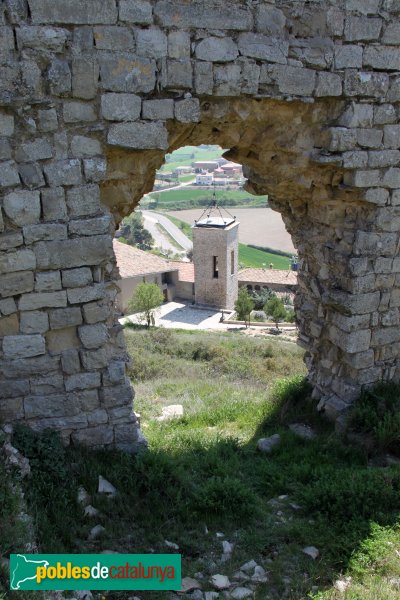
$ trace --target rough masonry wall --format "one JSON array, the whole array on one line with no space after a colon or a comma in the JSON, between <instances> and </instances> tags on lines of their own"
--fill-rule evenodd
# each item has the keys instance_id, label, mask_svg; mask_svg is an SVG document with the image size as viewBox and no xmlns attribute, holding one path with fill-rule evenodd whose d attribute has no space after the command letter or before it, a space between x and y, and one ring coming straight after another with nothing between
<instances>
[{"instance_id":1,"label":"rough masonry wall","mask_svg":"<svg viewBox=\"0 0 400 600\"><path fill-rule=\"evenodd\" d=\"M400 127L398 117L400 94L400 29L398 0L273 0L260 2L109 0L1 0L0 17L0 419L6 422L24 421L36 429L59 428L66 441L135 449L138 433L131 407L132 392L125 374L126 355L123 336L114 313L116 271L111 239L116 225L152 186L155 171L166 153L184 144L215 143L230 149L227 156L244 164L252 191L269 194L272 205L280 210L299 250L300 262L297 314L315 396L333 417L350 404L362 386L383 378L399 379L400 330L399 325L400 285L399 227L400 219Z\"/></svg>"}]
</instances>

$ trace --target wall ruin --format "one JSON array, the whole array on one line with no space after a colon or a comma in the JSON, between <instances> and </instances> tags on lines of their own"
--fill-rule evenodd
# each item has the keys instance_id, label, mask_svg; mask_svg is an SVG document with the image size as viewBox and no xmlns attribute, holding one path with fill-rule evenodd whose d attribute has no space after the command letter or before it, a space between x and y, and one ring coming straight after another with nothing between
<instances>
[{"instance_id":1,"label":"wall ruin","mask_svg":"<svg viewBox=\"0 0 400 600\"><path fill-rule=\"evenodd\" d=\"M111 243L116 225L152 187L155 172L166 153L186 144L214 143L230 149L227 157L244 165L249 191L269 195L272 206L280 211L299 251L300 265L296 310L310 378L320 408L333 418L352 403L362 387L383 378L399 380L400 326L400 267L399 244L400 206L400 127L398 120L400 93L400 7L397 0L266 0L262 2L138 0L2 0L0 12L0 421L23 421L38 430L48 427L60 430L66 442L135 450L139 434L131 407L133 393L125 372L127 357L122 332L114 312L116 266Z\"/></svg>"}]
</instances>

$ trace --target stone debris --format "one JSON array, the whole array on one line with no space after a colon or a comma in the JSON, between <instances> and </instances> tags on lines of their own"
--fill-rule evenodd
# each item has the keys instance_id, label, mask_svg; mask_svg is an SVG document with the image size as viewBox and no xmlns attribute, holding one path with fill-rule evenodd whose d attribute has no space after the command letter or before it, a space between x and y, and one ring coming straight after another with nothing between
<instances>
[{"instance_id":1,"label":"stone debris","mask_svg":"<svg viewBox=\"0 0 400 600\"><path fill-rule=\"evenodd\" d=\"M306 547L301 551L305 554L309 556L314 560L315 560L319 557L320 553L318 549L316 547L312 546L307 546L309 547Z\"/></svg>"},{"instance_id":2,"label":"stone debris","mask_svg":"<svg viewBox=\"0 0 400 600\"><path fill-rule=\"evenodd\" d=\"M281 438L279 434L273 434L272 436L265 438L260 438L257 443L257 449L261 452L267 454L271 452L273 448L279 445L281 441Z\"/></svg>"},{"instance_id":3,"label":"stone debris","mask_svg":"<svg viewBox=\"0 0 400 600\"><path fill-rule=\"evenodd\" d=\"M11 443L7 442L3 446L3 452L6 458L6 466L15 468L19 471L21 478L29 477L31 474L31 470L29 460L20 453L18 449L14 447Z\"/></svg>"},{"instance_id":4,"label":"stone debris","mask_svg":"<svg viewBox=\"0 0 400 600\"><path fill-rule=\"evenodd\" d=\"M294 423L289 425L289 429L297 436L303 439L309 440L314 439L318 436L317 435L313 429L309 426L304 424L298 423Z\"/></svg>"},{"instance_id":5,"label":"stone debris","mask_svg":"<svg viewBox=\"0 0 400 600\"><path fill-rule=\"evenodd\" d=\"M263 567L262 567L258 565L254 568L254 573L251 578L251 581L255 583L265 583L268 581L268 577L266 572Z\"/></svg>"},{"instance_id":6,"label":"stone debris","mask_svg":"<svg viewBox=\"0 0 400 600\"><path fill-rule=\"evenodd\" d=\"M158 417L157 420L162 421L169 420L175 418L179 418L183 416L183 406L180 404L177 404L173 405L169 405L165 407L162 408L162 416Z\"/></svg>"},{"instance_id":7,"label":"stone debris","mask_svg":"<svg viewBox=\"0 0 400 600\"><path fill-rule=\"evenodd\" d=\"M339 592L344 593L350 585L352 580L353 579L349 576L339 579L334 582L334 588L339 591Z\"/></svg>"},{"instance_id":8,"label":"stone debris","mask_svg":"<svg viewBox=\"0 0 400 600\"><path fill-rule=\"evenodd\" d=\"M99 553L104 554L119 554L119 552L107 549L104 550Z\"/></svg>"},{"instance_id":9,"label":"stone debris","mask_svg":"<svg viewBox=\"0 0 400 600\"><path fill-rule=\"evenodd\" d=\"M106 530L105 529L102 525L98 524L92 528L89 534L89 540L94 540L102 536Z\"/></svg>"},{"instance_id":10,"label":"stone debris","mask_svg":"<svg viewBox=\"0 0 400 600\"><path fill-rule=\"evenodd\" d=\"M225 534L221 532L216 532L216 537L220 539L224 538L225 536Z\"/></svg>"},{"instance_id":11,"label":"stone debris","mask_svg":"<svg viewBox=\"0 0 400 600\"><path fill-rule=\"evenodd\" d=\"M218 600L219 598L219 593L214 591L209 591L204 593L204 600Z\"/></svg>"},{"instance_id":12,"label":"stone debris","mask_svg":"<svg viewBox=\"0 0 400 600\"><path fill-rule=\"evenodd\" d=\"M211 582L214 587L219 590L223 590L228 589L231 585L231 584L228 577L224 575L218 574L216 574L211 577Z\"/></svg>"},{"instance_id":13,"label":"stone debris","mask_svg":"<svg viewBox=\"0 0 400 600\"><path fill-rule=\"evenodd\" d=\"M180 592L185 593L198 589L202 589L202 586L196 579L188 577L182 578L182 580L181 588Z\"/></svg>"},{"instance_id":14,"label":"stone debris","mask_svg":"<svg viewBox=\"0 0 400 600\"><path fill-rule=\"evenodd\" d=\"M77 502L82 505L86 507L90 506L91 498L89 494L83 486L79 486L77 496ZM85 513L86 515L86 510Z\"/></svg>"},{"instance_id":15,"label":"stone debris","mask_svg":"<svg viewBox=\"0 0 400 600\"><path fill-rule=\"evenodd\" d=\"M231 593L231 597L235 600L243 600L247 598L254 598L254 593L251 589L243 587L236 587Z\"/></svg>"},{"instance_id":16,"label":"stone debris","mask_svg":"<svg viewBox=\"0 0 400 600\"><path fill-rule=\"evenodd\" d=\"M100 475L99 474L98 483L98 493L101 493L106 494L111 497L116 496L117 492L116 488L107 480Z\"/></svg>"},{"instance_id":17,"label":"stone debris","mask_svg":"<svg viewBox=\"0 0 400 600\"><path fill-rule=\"evenodd\" d=\"M250 579L250 574L246 573L245 573L241 570L237 571L233 574L233 579L240 582L247 581Z\"/></svg>"},{"instance_id":18,"label":"stone debris","mask_svg":"<svg viewBox=\"0 0 400 600\"><path fill-rule=\"evenodd\" d=\"M227 554L231 554L233 551L235 544L229 542L225 540L222 542L223 552L223 553Z\"/></svg>"},{"instance_id":19,"label":"stone debris","mask_svg":"<svg viewBox=\"0 0 400 600\"><path fill-rule=\"evenodd\" d=\"M164 540L164 544L168 547L174 550L179 550L179 545L168 540Z\"/></svg>"},{"instance_id":20,"label":"stone debris","mask_svg":"<svg viewBox=\"0 0 400 600\"><path fill-rule=\"evenodd\" d=\"M94 507L92 505L88 505L85 507L84 514L85 516L90 517L95 517L99 515L100 514L98 510Z\"/></svg>"},{"instance_id":21,"label":"stone debris","mask_svg":"<svg viewBox=\"0 0 400 600\"><path fill-rule=\"evenodd\" d=\"M250 573L248 572L254 571L255 567L257 567L257 563L252 559L244 564L240 567L240 571L244 571L246 573Z\"/></svg>"}]
</instances>

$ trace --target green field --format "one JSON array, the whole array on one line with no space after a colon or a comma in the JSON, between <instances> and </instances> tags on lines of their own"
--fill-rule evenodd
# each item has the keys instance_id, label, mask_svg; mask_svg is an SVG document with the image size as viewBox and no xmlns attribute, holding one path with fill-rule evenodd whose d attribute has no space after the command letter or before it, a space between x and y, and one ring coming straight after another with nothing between
<instances>
[{"instance_id":1,"label":"green field","mask_svg":"<svg viewBox=\"0 0 400 600\"><path fill-rule=\"evenodd\" d=\"M192 146L185 146L166 156L166 164L161 167L159 171L173 171L176 167L184 165L189 165L193 162L201 160L215 160L221 157L225 150L222 149L218 146L208 146L207 148L203 148Z\"/></svg>"},{"instance_id":2,"label":"green field","mask_svg":"<svg viewBox=\"0 0 400 600\"><path fill-rule=\"evenodd\" d=\"M141 202L141 207L145 208L152 201L152 208L159 210L182 210L200 207L207 207L213 199L214 189L198 189L194 187L185 187L185 188L151 192ZM241 189L229 190L220 190L216 189L215 195L219 205L229 207L242 207L246 208L263 207L267 205L268 200L267 196L254 196Z\"/></svg>"},{"instance_id":3,"label":"green field","mask_svg":"<svg viewBox=\"0 0 400 600\"><path fill-rule=\"evenodd\" d=\"M258 268L268 267L272 263L274 269L280 269L285 270L290 268L290 261L289 257L284 256L270 252L267 252L253 248L244 244L239 244L239 262L240 266ZM168 214L168 218L177 226L182 230L189 239L192 239L192 230L190 225Z\"/></svg>"}]
</instances>

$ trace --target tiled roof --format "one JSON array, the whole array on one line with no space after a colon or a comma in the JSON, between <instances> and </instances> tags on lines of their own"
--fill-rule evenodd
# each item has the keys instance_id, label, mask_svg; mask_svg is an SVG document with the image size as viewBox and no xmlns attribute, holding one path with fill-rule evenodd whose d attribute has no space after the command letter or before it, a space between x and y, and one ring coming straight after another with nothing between
<instances>
[{"instance_id":1,"label":"tiled roof","mask_svg":"<svg viewBox=\"0 0 400 600\"><path fill-rule=\"evenodd\" d=\"M179 281L188 282L194 283L195 280L194 275L194 264L191 262L173 261L169 261L169 264L174 266L174 270L178 268L179 274Z\"/></svg>"},{"instance_id":2,"label":"tiled roof","mask_svg":"<svg viewBox=\"0 0 400 600\"><path fill-rule=\"evenodd\" d=\"M297 285L297 272L289 270L266 269L246 268L239 271L238 278L240 283L245 283L249 282L265 284Z\"/></svg>"},{"instance_id":3,"label":"tiled roof","mask_svg":"<svg viewBox=\"0 0 400 600\"><path fill-rule=\"evenodd\" d=\"M178 269L172 263L160 257L123 243L113 239L113 246L121 279L149 274L173 271Z\"/></svg>"}]
</instances>

